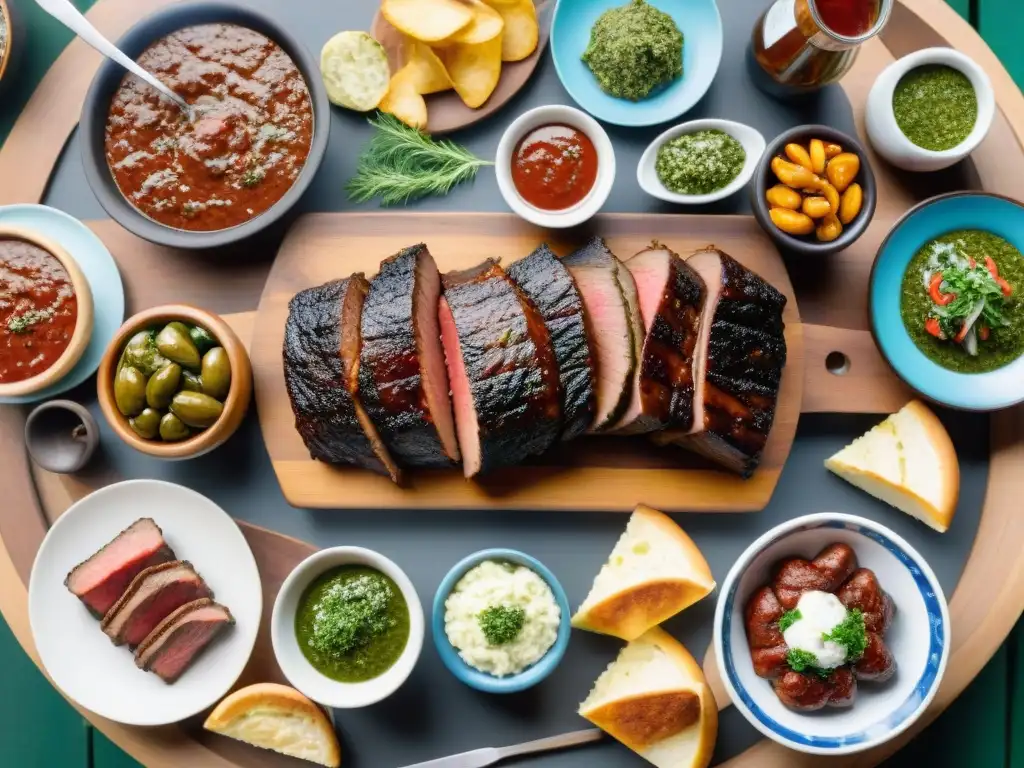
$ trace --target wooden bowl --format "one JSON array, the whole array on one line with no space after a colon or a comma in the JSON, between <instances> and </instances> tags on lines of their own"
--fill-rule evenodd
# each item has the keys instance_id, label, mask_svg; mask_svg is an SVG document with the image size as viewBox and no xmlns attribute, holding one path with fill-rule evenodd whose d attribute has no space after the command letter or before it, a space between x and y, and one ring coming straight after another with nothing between
<instances>
[{"instance_id":1,"label":"wooden bowl","mask_svg":"<svg viewBox=\"0 0 1024 768\"><path fill-rule=\"evenodd\" d=\"M78 303L78 316L71 340L63 353L49 368L30 378L0 385L0 397L16 397L34 394L56 383L74 367L82 356L90 341L93 329L93 304L92 293L88 281L75 260L66 250L52 240L33 231L18 227L0 226L0 240L10 239L19 240L32 244L52 254L64 267L74 288ZM0 72L2 72L2 60L0 60Z\"/></svg>"},{"instance_id":2,"label":"wooden bowl","mask_svg":"<svg viewBox=\"0 0 1024 768\"><path fill-rule=\"evenodd\" d=\"M148 455L167 460L181 460L200 456L223 444L239 427L248 409L252 394L252 372L248 353L242 341L220 316L191 305L177 304L159 306L145 310L129 318L121 327L108 347L99 367L97 385L99 403L106 420L121 439L137 450ZM204 327L214 336L227 353L231 368L231 385L221 416L212 426L190 438L179 442L166 442L145 439L137 435L117 408L114 397L114 381L117 365L123 349L132 336L139 331L165 324L174 320L183 321Z\"/></svg>"}]
</instances>

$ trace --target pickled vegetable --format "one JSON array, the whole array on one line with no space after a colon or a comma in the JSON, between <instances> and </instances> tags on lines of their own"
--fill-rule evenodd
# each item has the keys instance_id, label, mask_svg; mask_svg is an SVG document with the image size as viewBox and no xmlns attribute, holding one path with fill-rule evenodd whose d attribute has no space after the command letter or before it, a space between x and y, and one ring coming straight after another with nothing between
<instances>
[{"instance_id":1,"label":"pickled vegetable","mask_svg":"<svg viewBox=\"0 0 1024 768\"><path fill-rule=\"evenodd\" d=\"M827 199L823 197L808 197L803 200L801 208L802 212L813 219L818 219L822 218L833 211Z\"/></svg>"},{"instance_id":2,"label":"pickled vegetable","mask_svg":"<svg viewBox=\"0 0 1024 768\"><path fill-rule=\"evenodd\" d=\"M843 194L839 208L839 219L842 224L847 225L851 223L861 211L863 204L863 190L859 184L855 183L849 186Z\"/></svg>"},{"instance_id":3,"label":"pickled vegetable","mask_svg":"<svg viewBox=\"0 0 1024 768\"><path fill-rule=\"evenodd\" d=\"M146 408L136 417L129 419L129 425L132 430L141 437L145 439L155 439L159 434L161 415L158 411L151 408Z\"/></svg>"},{"instance_id":4,"label":"pickled vegetable","mask_svg":"<svg viewBox=\"0 0 1024 768\"><path fill-rule=\"evenodd\" d=\"M798 192L782 184L778 184L770 188L766 194L766 198L770 206L797 210L801 207L802 198Z\"/></svg>"},{"instance_id":5,"label":"pickled vegetable","mask_svg":"<svg viewBox=\"0 0 1024 768\"><path fill-rule=\"evenodd\" d=\"M196 346L192 341L188 333L183 333L179 328L172 325L167 325L158 334L155 341L158 351L166 358L183 366L193 369L199 369L201 362L201 358Z\"/></svg>"},{"instance_id":6,"label":"pickled vegetable","mask_svg":"<svg viewBox=\"0 0 1024 768\"><path fill-rule=\"evenodd\" d=\"M773 208L769 213L772 220L777 227L788 234L795 235L807 235L814 231L815 227L814 220L805 214L800 212L782 208Z\"/></svg>"},{"instance_id":7,"label":"pickled vegetable","mask_svg":"<svg viewBox=\"0 0 1024 768\"><path fill-rule=\"evenodd\" d=\"M819 139L811 139L809 146L809 155L811 163L811 170L819 176L824 174L827 160L826 152L824 143Z\"/></svg>"},{"instance_id":8,"label":"pickled vegetable","mask_svg":"<svg viewBox=\"0 0 1024 768\"><path fill-rule=\"evenodd\" d=\"M114 387L115 404L123 416L134 416L141 413L146 406L146 379L142 372L130 365L125 365L118 372L115 378Z\"/></svg>"},{"instance_id":9,"label":"pickled vegetable","mask_svg":"<svg viewBox=\"0 0 1024 768\"><path fill-rule=\"evenodd\" d=\"M841 153L829 161L826 168L826 174L829 181L839 193L844 192L849 185L853 182L860 170L860 160L857 155L850 153Z\"/></svg>"},{"instance_id":10,"label":"pickled vegetable","mask_svg":"<svg viewBox=\"0 0 1024 768\"><path fill-rule=\"evenodd\" d=\"M212 426L218 419L223 411L223 404L210 396L201 393L182 391L175 395L170 405L171 412L179 418L188 426L198 428L206 428Z\"/></svg>"},{"instance_id":11,"label":"pickled vegetable","mask_svg":"<svg viewBox=\"0 0 1024 768\"><path fill-rule=\"evenodd\" d=\"M210 332L200 326L193 326L188 333L193 343L201 355L205 353L217 345L217 341Z\"/></svg>"},{"instance_id":12,"label":"pickled vegetable","mask_svg":"<svg viewBox=\"0 0 1024 768\"><path fill-rule=\"evenodd\" d=\"M203 392L202 380L200 376L188 370L182 370L181 390L186 391Z\"/></svg>"},{"instance_id":13,"label":"pickled vegetable","mask_svg":"<svg viewBox=\"0 0 1024 768\"><path fill-rule=\"evenodd\" d=\"M175 363L170 363L152 376L146 384L146 401L150 408L161 410L166 410L175 394L178 390L181 377L181 366Z\"/></svg>"},{"instance_id":14,"label":"pickled vegetable","mask_svg":"<svg viewBox=\"0 0 1024 768\"><path fill-rule=\"evenodd\" d=\"M121 364L133 366L146 376L151 376L170 362L159 352L155 342L155 335L153 331L141 331L133 336L126 346L122 355Z\"/></svg>"},{"instance_id":15,"label":"pickled vegetable","mask_svg":"<svg viewBox=\"0 0 1024 768\"><path fill-rule=\"evenodd\" d=\"M167 413L161 419L159 425L159 435L162 440L169 442L174 442L184 440L190 436L190 431L184 422L173 413Z\"/></svg>"},{"instance_id":16,"label":"pickled vegetable","mask_svg":"<svg viewBox=\"0 0 1024 768\"><path fill-rule=\"evenodd\" d=\"M204 355L202 361L201 380L202 392L211 397L223 401L229 392L231 380L231 369L228 356L223 347L214 347Z\"/></svg>"}]
</instances>

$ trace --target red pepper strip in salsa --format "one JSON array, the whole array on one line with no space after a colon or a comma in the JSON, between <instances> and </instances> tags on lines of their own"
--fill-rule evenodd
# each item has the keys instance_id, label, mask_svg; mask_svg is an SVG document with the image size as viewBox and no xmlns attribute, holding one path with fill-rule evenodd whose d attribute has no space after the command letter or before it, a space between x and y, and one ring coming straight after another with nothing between
<instances>
[{"instance_id":1,"label":"red pepper strip in salsa","mask_svg":"<svg viewBox=\"0 0 1024 768\"><path fill-rule=\"evenodd\" d=\"M937 318L931 317L925 321L925 330L931 335L942 340L944 336L938 321Z\"/></svg>"},{"instance_id":2,"label":"red pepper strip in salsa","mask_svg":"<svg viewBox=\"0 0 1024 768\"><path fill-rule=\"evenodd\" d=\"M988 326L982 326L979 328L978 335L980 341L987 341L990 336L990 330Z\"/></svg>"},{"instance_id":3,"label":"red pepper strip in salsa","mask_svg":"<svg viewBox=\"0 0 1024 768\"><path fill-rule=\"evenodd\" d=\"M955 300L957 294L951 293L945 294L941 293L940 288L943 278L942 273L935 273L932 277L929 286L929 294L933 302L940 306L945 306Z\"/></svg>"},{"instance_id":4,"label":"red pepper strip in salsa","mask_svg":"<svg viewBox=\"0 0 1024 768\"><path fill-rule=\"evenodd\" d=\"M1007 297L1011 296L1013 291L1012 287L1009 284L1003 277L996 277L996 282L1000 287L1004 296Z\"/></svg>"},{"instance_id":5,"label":"red pepper strip in salsa","mask_svg":"<svg viewBox=\"0 0 1024 768\"><path fill-rule=\"evenodd\" d=\"M969 328L968 324L964 322L961 327L954 339L957 343L963 342L966 337Z\"/></svg>"},{"instance_id":6,"label":"red pepper strip in salsa","mask_svg":"<svg viewBox=\"0 0 1024 768\"><path fill-rule=\"evenodd\" d=\"M999 277L998 268L995 262L990 256L985 256L986 267L993 279L998 281Z\"/></svg>"}]
</instances>

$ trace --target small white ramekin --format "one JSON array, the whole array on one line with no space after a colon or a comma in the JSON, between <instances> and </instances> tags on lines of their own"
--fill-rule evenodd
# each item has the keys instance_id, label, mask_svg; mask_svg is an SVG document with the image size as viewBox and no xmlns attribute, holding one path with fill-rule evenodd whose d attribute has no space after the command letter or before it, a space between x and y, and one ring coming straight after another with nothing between
<instances>
[{"instance_id":1,"label":"small white ramekin","mask_svg":"<svg viewBox=\"0 0 1024 768\"><path fill-rule=\"evenodd\" d=\"M506 129L498 145L495 163L497 182L502 195L513 212L535 225L547 228L564 228L576 226L592 218L606 202L613 185L616 169L614 149L606 132L596 120L579 109L562 105L549 105L535 108L521 115ZM542 210L526 202L516 190L511 173L512 156L518 142L529 132L539 127L552 124L568 125L587 135L593 143L597 152L598 167L595 183L585 198L571 208L555 211Z\"/></svg>"},{"instance_id":2,"label":"small white ramekin","mask_svg":"<svg viewBox=\"0 0 1024 768\"><path fill-rule=\"evenodd\" d=\"M960 161L976 149L990 129L995 109L994 93L988 75L969 57L951 48L933 47L912 53L890 64L877 78L868 96L865 119L868 137L875 150L892 164L904 170L922 172L941 170ZM961 144L948 150L934 151L917 146L906 137L897 124L893 110L893 97L896 86L906 73L921 65L947 65L960 71L968 77L977 95L978 113L973 130Z\"/></svg>"}]
</instances>

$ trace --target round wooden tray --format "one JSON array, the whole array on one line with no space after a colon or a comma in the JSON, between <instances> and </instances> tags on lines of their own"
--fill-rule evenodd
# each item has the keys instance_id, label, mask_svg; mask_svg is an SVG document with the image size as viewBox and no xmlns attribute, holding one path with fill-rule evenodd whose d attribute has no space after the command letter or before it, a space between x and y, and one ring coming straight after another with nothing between
<instances>
[{"instance_id":1,"label":"round wooden tray","mask_svg":"<svg viewBox=\"0 0 1024 768\"><path fill-rule=\"evenodd\" d=\"M867 330L866 285L873 254L891 224L912 204L941 186L982 189L1024 199L1024 97L986 44L941 0L898 0L883 38L869 42L843 84L863 137L862 106L875 76L895 58L932 45L950 45L973 57L991 76L999 107L990 135L970 160L941 178L899 176L873 156L880 191L875 221L860 242L826 264L790 264L804 327L806 370L802 411L887 411L901 405L907 394L878 357ZM1019 469L1024 461L1024 406L992 415L989 475L982 515L974 544L949 605L954 628L952 654L940 691L924 717L892 742L867 753L829 761L830 766L873 766L892 754L934 719L970 683L1006 637L1024 608L1024 516L1018 515ZM27 583L32 561L49 523L79 497L118 478L96 474L59 478L29 464L23 449L24 409L0 407L0 480L6 492L0 509L0 610L26 652L38 664L27 617ZM261 260L225 263L168 251L138 240L109 221L89 223L119 259L133 310L181 299L175 289L176 279L199 274L187 299L225 312L243 339L251 338L253 315L271 265ZM0 150L0 178L18 180L0 187L0 204L40 201L65 143L78 120L80 104L100 57L80 42L73 42L51 68ZM193 765L214 768L279 765L277 758L223 739L208 738L194 722L158 729L130 728L81 713L142 763L150 767ZM292 565L312 550L311 545L245 523L241 524L259 562L268 603ZM141 17L167 4L171 0L100 0L87 15L106 36L116 38ZM765 739L725 764L734 768L784 768L819 765L823 759L791 752ZM254 654L240 683L279 678L264 626ZM850 375L836 378L825 369L825 355L840 350L853 361ZM729 706L709 656L705 664L721 706ZM227 277L233 282L230 295L219 288Z\"/></svg>"}]
</instances>

